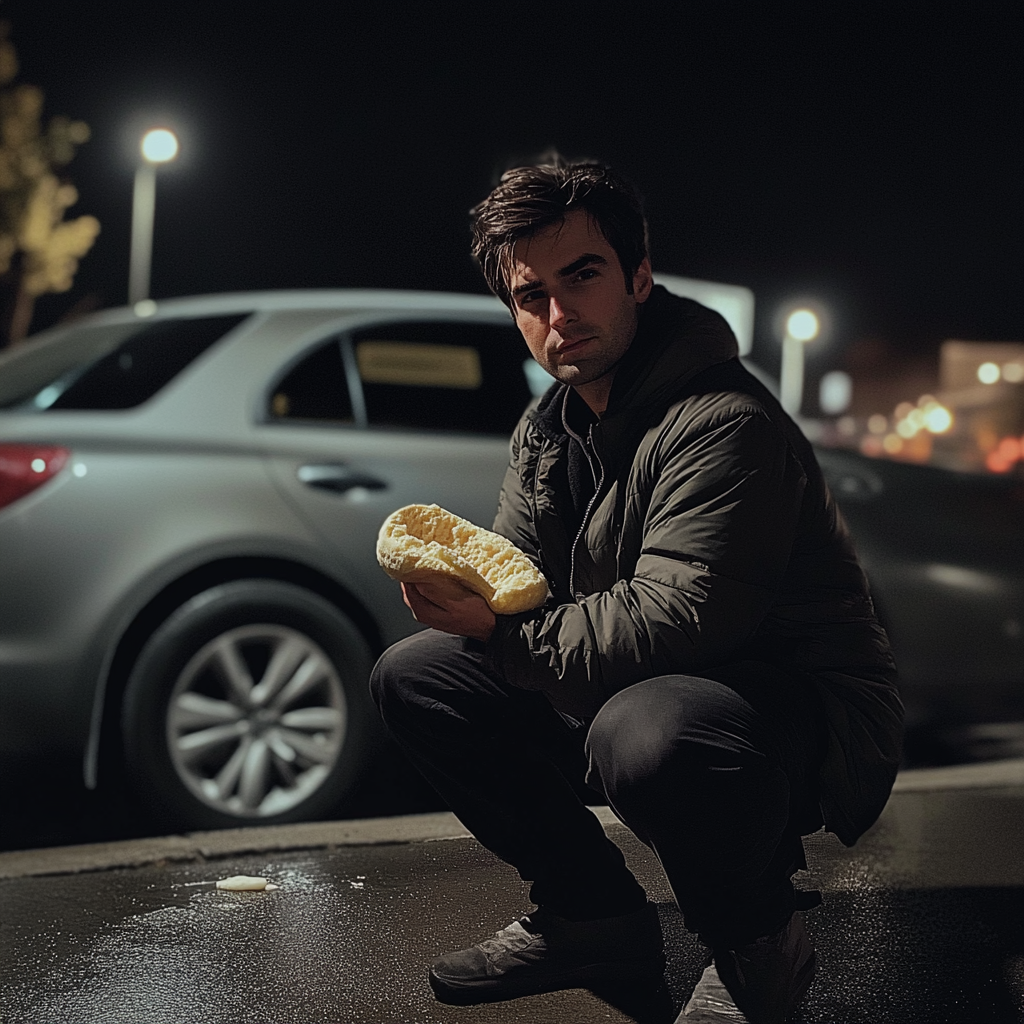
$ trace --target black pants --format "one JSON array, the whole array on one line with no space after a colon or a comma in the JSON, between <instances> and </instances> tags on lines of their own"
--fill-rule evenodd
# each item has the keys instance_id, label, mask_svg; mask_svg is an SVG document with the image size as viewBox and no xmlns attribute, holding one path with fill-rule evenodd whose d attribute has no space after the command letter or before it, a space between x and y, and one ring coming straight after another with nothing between
<instances>
[{"instance_id":1,"label":"black pants","mask_svg":"<svg viewBox=\"0 0 1024 1024\"><path fill-rule=\"evenodd\" d=\"M626 913L642 904L646 896L582 798L584 780L659 858L688 927L710 943L732 945L777 931L795 909L791 875L804 864L800 836L818 828L816 775L824 753L824 720L813 686L764 663L742 662L714 669L703 677L669 675L642 681L615 694L586 728L572 728L541 694L514 688L485 667L479 642L428 630L402 641L385 652L372 673L371 689L387 727L405 752L477 839L532 883L531 900L567 918L582 919Z\"/></svg>"}]
</instances>

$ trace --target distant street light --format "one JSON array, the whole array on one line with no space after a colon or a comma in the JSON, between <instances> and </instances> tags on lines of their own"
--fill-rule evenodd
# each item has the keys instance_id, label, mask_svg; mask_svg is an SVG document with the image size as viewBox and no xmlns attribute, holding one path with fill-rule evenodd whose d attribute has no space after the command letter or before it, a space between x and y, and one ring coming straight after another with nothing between
<instances>
[{"instance_id":1,"label":"distant street light","mask_svg":"<svg viewBox=\"0 0 1024 1024\"><path fill-rule=\"evenodd\" d=\"M786 320L782 349L780 392L780 401L785 411L793 417L798 417L802 403L804 376L804 345L818 336L820 329L819 317L812 311L804 307L791 311Z\"/></svg>"},{"instance_id":2,"label":"distant street light","mask_svg":"<svg viewBox=\"0 0 1024 1024\"><path fill-rule=\"evenodd\" d=\"M134 183L128 297L129 304L133 305L149 297L155 205L156 165L174 159L178 151L178 141L174 134L166 129L152 129L144 135L140 147L143 160L136 169Z\"/></svg>"}]
</instances>

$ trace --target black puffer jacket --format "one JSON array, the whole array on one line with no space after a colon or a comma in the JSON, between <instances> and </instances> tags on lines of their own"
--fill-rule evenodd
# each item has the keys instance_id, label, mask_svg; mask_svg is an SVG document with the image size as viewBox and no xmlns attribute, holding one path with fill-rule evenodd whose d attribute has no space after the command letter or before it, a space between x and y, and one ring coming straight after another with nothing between
<instances>
[{"instance_id":1,"label":"black puffer jacket","mask_svg":"<svg viewBox=\"0 0 1024 1024\"><path fill-rule=\"evenodd\" d=\"M638 333L617 372L607 410L591 432L602 478L577 536L566 529L573 516L566 469L569 440L561 419L565 387L556 384L518 425L494 527L535 559L549 580L553 597L543 608L519 616L500 616L487 652L512 685L544 692L555 707L568 715L591 718L612 694L640 680L667 673L699 673L701 668L741 659L765 660L817 684L829 724L829 747L821 774L821 809L826 826L849 846L876 820L891 791L900 755L903 709L897 694L893 660L847 531L806 439L767 390L740 364L732 332L718 314L657 287L643 309Z\"/></svg>"}]
</instances>

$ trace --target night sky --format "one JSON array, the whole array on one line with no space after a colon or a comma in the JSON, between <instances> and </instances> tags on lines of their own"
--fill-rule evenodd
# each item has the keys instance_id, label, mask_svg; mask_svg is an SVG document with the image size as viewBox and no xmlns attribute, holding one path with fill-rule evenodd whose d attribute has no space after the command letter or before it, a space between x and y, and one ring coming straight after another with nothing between
<instances>
[{"instance_id":1,"label":"night sky","mask_svg":"<svg viewBox=\"0 0 1024 1024\"><path fill-rule=\"evenodd\" d=\"M931 351L943 338L1024 339L1022 252L1022 20L1018 3L724 4L611 5L481 4L466 24L449 4L312 4L74 4L66 0L3 0L0 15L11 22L24 80L45 88L48 112L86 120L94 133L68 169L81 197L69 214L94 213L103 229L69 293L39 301L34 328L46 327L76 304L125 302L133 162L141 129L163 123L179 132L184 154L159 179L152 292L155 298L238 289L365 286L484 291L468 253L468 208L488 191L498 170L553 145L569 156L602 157L637 182L647 201L655 270L749 285L759 300L756 351L772 362L772 313L790 296L814 296L832 311L833 354L859 339L874 338L904 354Z\"/></svg>"}]
</instances>

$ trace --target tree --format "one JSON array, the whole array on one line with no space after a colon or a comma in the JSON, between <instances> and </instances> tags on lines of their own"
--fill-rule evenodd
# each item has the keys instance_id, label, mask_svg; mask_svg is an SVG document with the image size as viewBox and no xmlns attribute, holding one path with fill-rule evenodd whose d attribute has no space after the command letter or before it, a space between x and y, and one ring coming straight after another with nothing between
<instances>
[{"instance_id":1,"label":"tree","mask_svg":"<svg viewBox=\"0 0 1024 1024\"><path fill-rule=\"evenodd\" d=\"M0 21L0 348L18 341L27 335L36 298L48 292L69 291L81 257L90 249L100 228L97 218L88 215L65 221L65 213L78 199L77 189L59 172L73 157L77 147L90 138L87 124L60 116L51 118L45 130L42 125L44 94L39 88L26 84L12 84L19 70L16 52L9 38L10 24Z\"/></svg>"}]
</instances>

